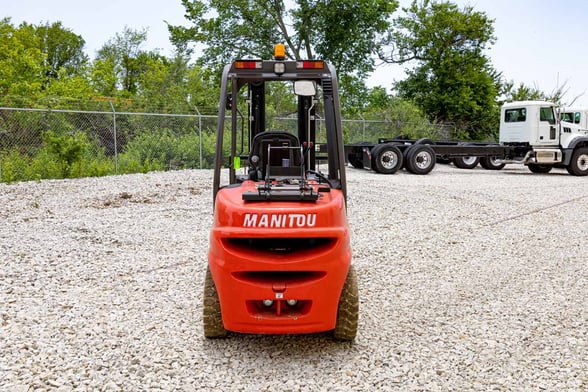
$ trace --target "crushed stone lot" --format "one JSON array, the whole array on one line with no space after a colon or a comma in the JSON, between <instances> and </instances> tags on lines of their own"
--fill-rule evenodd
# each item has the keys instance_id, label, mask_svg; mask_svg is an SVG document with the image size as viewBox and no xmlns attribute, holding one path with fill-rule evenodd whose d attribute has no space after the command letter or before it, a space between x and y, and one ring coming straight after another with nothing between
<instances>
[{"instance_id":1,"label":"crushed stone lot","mask_svg":"<svg viewBox=\"0 0 588 392\"><path fill-rule=\"evenodd\" d=\"M226 340L203 339L201 307L209 229L212 222L212 171L194 170L0 185L0 391L87 390L384 391L588 391L588 178L569 176L564 169L547 174L532 174L525 167L508 166L503 171L463 170L440 164L428 176L417 176L402 172L388 176L351 168L347 170L349 194L348 211L361 300L359 333L354 343L334 342L328 334L293 336L232 335Z\"/></svg>"}]
</instances>

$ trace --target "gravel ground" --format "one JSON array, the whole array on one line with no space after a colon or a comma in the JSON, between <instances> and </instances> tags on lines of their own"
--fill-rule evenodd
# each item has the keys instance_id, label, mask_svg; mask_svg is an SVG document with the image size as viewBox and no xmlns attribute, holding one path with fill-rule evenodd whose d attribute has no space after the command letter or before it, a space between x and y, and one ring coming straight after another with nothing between
<instances>
[{"instance_id":1,"label":"gravel ground","mask_svg":"<svg viewBox=\"0 0 588 392\"><path fill-rule=\"evenodd\" d=\"M206 341L202 336L201 305L208 233L211 222L211 171L185 171L59 181L44 181L0 186L0 390L99 390L390 391L588 391L588 286L587 243L588 178L571 177L563 170L540 176L518 166L498 172L458 169L440 164L429 176L415 176L403 172L388 176L349 168L349 217L354 255L360 286L361 305L359 333L355 343L336 343L327 334L296 336L233 335L225 340Z\"/></svg>"}]
</instances>

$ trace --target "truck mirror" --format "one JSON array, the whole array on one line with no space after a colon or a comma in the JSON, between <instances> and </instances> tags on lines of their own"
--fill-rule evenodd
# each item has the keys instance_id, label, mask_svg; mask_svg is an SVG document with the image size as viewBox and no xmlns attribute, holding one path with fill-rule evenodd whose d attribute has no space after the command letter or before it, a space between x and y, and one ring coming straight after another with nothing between
<instances>
[{"instance_id":1,"label":"truck mirror","mask_svg":"<svg viewBox=\"0 0 588 392\"><path fill-rule=\"evenodd\" d=\"M299 80L294 82L294 91L296 95L301 96L315 96L316 94L316 84L314 81L306 80Z\"/></svg>"}]
</instances>

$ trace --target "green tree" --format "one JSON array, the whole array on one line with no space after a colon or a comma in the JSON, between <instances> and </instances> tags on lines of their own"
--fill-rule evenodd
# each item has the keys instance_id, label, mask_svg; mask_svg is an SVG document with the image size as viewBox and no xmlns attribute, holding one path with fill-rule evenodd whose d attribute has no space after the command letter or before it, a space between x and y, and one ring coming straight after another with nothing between
<instances>
[{"instance_id":1,"label":"green tree","mask_svg":"<svg viewBox=\"0 0 588 392\"><path fill-rule=\"evenodd\" d=\"M181 0L186 10L186 18L194 24L190 27L168 25L172 41L180 51L189 50L191 44L205 45L201 61L216 68L240 57L250 56L267 59L273 57L273 44L280 42L286 43L287 57L293 59L322 58L334 64L340 74L357 74L361 79L374 69L374 61L372 55L378 52L380 39L390 26L389 18L397 7L397 1L385 0L356 1L348 0L299 0L288 2L281 0L237 0L228 2L216 0L203 1L195 0Z\"/></svg>"},{"instance_id":2,"label":"green tree","mask_svg":"<svg viewBox=\"0 0 588 392\"><path fill-rule=\"evenodd\" d=\"M162 112L187 113L193 113L197 110L201 112L212 105L216 110L218 95L218 84L210 70L196 65L190 64L187 56L177 54L174 58L152 57L146 61L144 72L139 76L138 83L137 99L145 110Z\"/></svg>"},{"instance_id":3,"label":"green tree","mask_svg":"<svg viewBox=\"0 0 588 392\"><path fill-rule=\"evenodd\" d=\"M97 88L99 93L108 96L114 96L119 93L126 97L131 97L138 91L138 81L149 60L160 55L153 51L149 52L141 49L147 38L147 30L138 31L127 27L126 26L122 33L118 33L98 50L97 56L94 63L94 67L92 79Z\"/></svg>"},{"instance_id":4,"label":"green tree","mask_svg":"<svg viewBox=\"0 0 588 392\"><path fill-rule=\"evenodd\" d=\"M401 135L413 139L418 139L423 137L432 138L437 138L442 136L435 133L435 127L428 120L423 110L413 103L393 95L388 94L385 88L381 87L370 88L367 100L368 104L362 115L367 119L380 120L384 120L386 124L386 131L375 138L385 136L392 137Z\"/></svg>"},{"instance_id":5,"label":"green tree","mask_svg":"<svg viewBox=\"0 0 588 392\"><path fill-rule=\"evenodd\" d=\"M500 88L500 75L492 66L484 50L494 42L493 21L487 17L485 13L475 11L470 5L461 9L453 3L430 0L419 2L415 0L409 8L404 9L406 15L395 19L394 24L395 28L388 38L390 44L387 51L380 51L380 58L388 63L410 65L406 79L396 83L395 87L400 97L411 100L421 107L433 122L452 122L466 132L463 136L475 139L485 138L498 125L498 108L495 100Z\"/></svg>"},{"instance_id":6,"label":"green tree","mask_svg":"<svg viewBox=\"0 0 588 392\"><path fill-rule=\"evenodd\" d=\"M6 105L15 100L17 105L28 105L39 93L43 84L43 68L44 56L40 49L40 45L33 26L28 24L22 24L18 29L13 26L9 18L0 20L0 98Z\"/></svg>"},{"instance_id":7,"label":"green tree","mask_svg":"<svg viewBox=\"0 0 588 392\"><path fill-rule=\"evenodd\" d=\"M568 99L567 96L569 89L566 82L565 82L549 93L544 92L537 86L530 86L520 83L516 88L514 81L503 82L500 103L515 101L534 100L540 100L552 102L559 106L572 106L581 96L581 95Z\"/></svg>"},{"instance_id":8,"label":"green tree","mask_svg":"<svg viewBox=\"0 0 588 392\"><path fill-rule=\"evenodd\" d=\"M56 95L78 99L82 97L87 98L91 93L91 86L88 81L86 73L87 56L83 53L84 39L62 26L60 22L36 26L25 22L15 28L7 18L0 22L0 95L4 97L3 101L7 104L20 106L32 104L40 99L50 98Z\"/></svg>"},{"instance_id":9,"label":"green tree","mask_svg":"<svg viewBox=\"0 0 588 392\"><path fill-rule=\"evenodd\" d=\"M61 22L55 22L51 24L47 23L36 27L35 34L37 36L41 51L45 56L45 64L44 66L48 84L52 79L63 78L67 78L79 75L83 72L88 62L88 57L84 52L84 48L85 42L81 36L62 26Z\"/></svg>"}]
</instances>

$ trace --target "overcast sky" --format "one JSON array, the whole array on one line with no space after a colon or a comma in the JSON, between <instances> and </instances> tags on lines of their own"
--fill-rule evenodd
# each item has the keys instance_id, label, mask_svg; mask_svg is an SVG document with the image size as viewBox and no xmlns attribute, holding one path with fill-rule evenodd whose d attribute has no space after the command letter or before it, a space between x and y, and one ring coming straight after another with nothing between
<instances>
[{"instance_id":1,"label":"overcast sky","mask_svg":"<svg viewBox=\"0 0 588 392\"><path fill-rule=\"evenodd\" d=\"M454 0L459 5L469 4L479 11L483 11L495 21L494 25L497 42L488 52L496 69L502 72L506 79L536 87L549 93L565 82L570 89L566 97L568 101L579 95L584 94L576 103L588 107L588 0L565 0L558 2L543 0ZM0 17L11 17L12 23L17 25L23 21L34 23L62 21L63 26L82 36L86 43L86 50L92 59L99 48L117 33L122 32L125 26L138 30L148 28L148 40L145 49L161 49L161 54L170 55L172 50L165 21L174 24L187 24L180 0L102 0L98 2L79 0L1 0ZM370 86L379 85L389 87L392 82L403 77L402 67L394 65L384 65L375 72L368 82ZM409 6L411 0L401 0L401 6Z\"/></svg>"}]
</instances>

